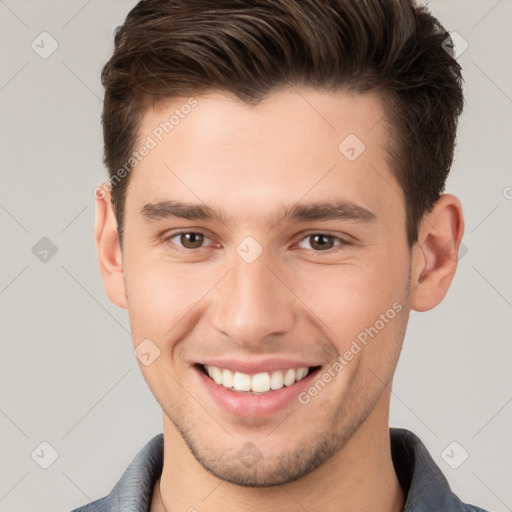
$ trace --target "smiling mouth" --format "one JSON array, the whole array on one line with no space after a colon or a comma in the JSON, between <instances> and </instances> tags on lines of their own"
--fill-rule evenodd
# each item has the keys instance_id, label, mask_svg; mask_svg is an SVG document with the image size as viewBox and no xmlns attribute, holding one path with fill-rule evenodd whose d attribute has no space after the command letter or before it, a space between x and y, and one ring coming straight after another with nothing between
<instances>
[{"instance_id":1,"label":"smiling mouth","mask_svg":"<svg viewBox=\"0 0 512 512\"><path fill-rule=\"evenodd\" d=\"M256 394L264 394L273 392L283 388L292 386L303 379L319 370L321 366L304 367L253 374L249 374L241 372L233 372L230 370L202 364L196 362L195 367L218 385L237 393Z\"/></svg>"}]
</instances>

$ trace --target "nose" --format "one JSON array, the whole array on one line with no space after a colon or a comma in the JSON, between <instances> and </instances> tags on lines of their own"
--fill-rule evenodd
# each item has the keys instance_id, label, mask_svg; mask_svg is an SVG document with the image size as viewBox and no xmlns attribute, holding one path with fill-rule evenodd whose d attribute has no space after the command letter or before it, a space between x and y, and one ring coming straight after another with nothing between
<instances>
[{"instance_id":1,"label":"nose","mask_svg":"<svg viewBox=\"0 0 512 512\"><path fill-rule=\"evenodd\" d=\"M212 304L213 312L211 317L213 326L217 331L226 336L235 344L248 348L253 348L261 346L271 338L291 332L294 322L295 314L294 305L296 298L286 285L286 278L263 252L255 261L248 263L242 258L235 254L231 271L215 289L215 296Z\"/></svg>"}]
</instances>

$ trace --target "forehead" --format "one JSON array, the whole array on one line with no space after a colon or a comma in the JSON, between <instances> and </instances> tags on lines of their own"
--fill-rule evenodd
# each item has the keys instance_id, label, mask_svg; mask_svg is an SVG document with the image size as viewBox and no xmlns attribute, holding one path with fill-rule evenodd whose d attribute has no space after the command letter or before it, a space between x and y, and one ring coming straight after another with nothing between
<instances>
[{"instance_id":1,"label":"forehead","mask_svg":"<svg viewBox=\"0 0 512 512\"><path fill-rule=\"evenodd\" d=\"M156 133L156 137L172 134L178 139L180 133L193 131L198 141L209 141L213 146L218 143L235 142L245 143L250 135L250 142L256 146L270 143L274 148L280 143L286 150L288 141L296 145L297 137L301 140L314 137L314 131L324 138L329 131L331 136L325 140L326 145L332 146L332 141L351 133L357 134L362 139L370 143L384 136L384 112L381 97L375 93L358 93L346 91L329 92L312 88L288 87L273 92L256 105L249 105L229 93L213 92L189 98L184 97L161 101L146 111L140 126L139 137L155 131L160 132L159 127L163 129L164 133ZM276 140L273 136L278 133L280 137ZM165 125L170 121L171 126Z\"/></svg>"},{"instance_id":2,"label":"forehead","mask_svg":"<svg viewBox=\"0 0 512 512\"><path fill-rule=\"evenodd\" d=\"M196 202L200 200L213 207L221 200L226 209L230 205L238 211L253 209L261 214L261 207L273 204L280 208L285 196L287 205L302 198L313 201L323 199L349 199L369 208L373 203L397 201L398 184L386 190L385 182L392 183L394 179L387 163L385 122L381 99L378 95L320 91L315 89L293 87L275 92L255 106L249 105L228 94L213 92L189 98L175 98L158 104L147 110L141 121L137 147L150 144L151 148L137 164L132 175L128 194L147 202L175 198Z\"/></svg>"}]
</instances>

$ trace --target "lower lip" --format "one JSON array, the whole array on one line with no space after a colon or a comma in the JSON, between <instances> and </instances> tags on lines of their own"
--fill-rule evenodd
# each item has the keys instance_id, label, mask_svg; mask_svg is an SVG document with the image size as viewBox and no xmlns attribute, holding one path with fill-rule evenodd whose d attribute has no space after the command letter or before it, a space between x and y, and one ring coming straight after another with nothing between
<instances>
[{"instance_id":1,"label":"lower lip","mask_svg":"<svg viewBox=\"0 0 512 512\"><path fill-rule=\"evenodd\" d=\"M203 386L217 404L227 412L237 416L248 417L259 417L272 415L284 409L295 402L298 402L298 395L306 389L319 371L319 369L310 373L303 379L290 386L285 386L281 389L272 391L262 394L249 394L242 392L236 392L215 383L214 380L204 374L200 368L193 366L194 370L198 375Z\"/></svg>"}]
</instances>

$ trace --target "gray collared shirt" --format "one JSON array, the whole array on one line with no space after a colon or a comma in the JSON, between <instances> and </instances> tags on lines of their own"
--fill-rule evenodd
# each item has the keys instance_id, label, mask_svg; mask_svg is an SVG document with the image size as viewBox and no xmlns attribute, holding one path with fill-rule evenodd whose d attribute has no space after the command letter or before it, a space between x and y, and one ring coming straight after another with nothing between
<instances>
[{"instance_id":1,"label":"gray collared shirt","mask_svg":"<svg viewBox=\"0 0 512 512\"><path fill-rule=\"evenodd\" d=\"M446 479L419 438L413 433L404 429L390 428L391 448L394 466L405 497L404 512L487 512L480 508L462 503L451 490ZM139 451L118 482L107 496L82 507L75 509L70 512L149 512L154 484L161 474L163 466L163 434L159 434L154 437Z\"/></svg>"}]
</instances>

